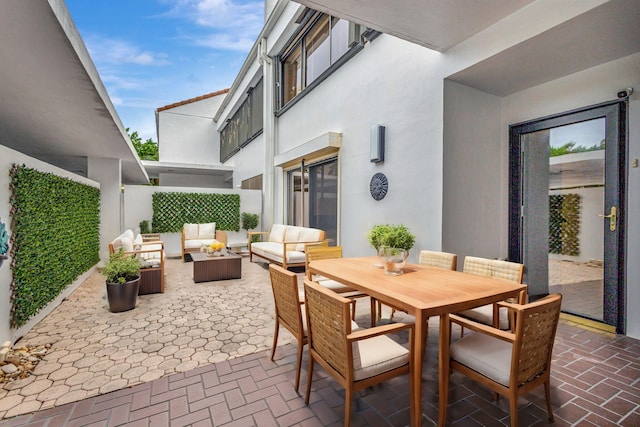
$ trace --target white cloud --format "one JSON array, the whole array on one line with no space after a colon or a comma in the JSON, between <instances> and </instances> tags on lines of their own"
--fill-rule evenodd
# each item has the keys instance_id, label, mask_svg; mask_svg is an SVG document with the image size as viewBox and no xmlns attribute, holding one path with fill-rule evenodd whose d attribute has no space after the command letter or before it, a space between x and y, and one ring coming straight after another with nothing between
<instances>
[{"instance_id":1,"label":"white cloud","mask_svg":"<svg viewBox=\"0 0 640 427\"><path fill-rule=\"evenodd\" d=\"M232 50L247 52L251 49L255 40L247 37L235 37L234 35L224 34L212 34L212 35L201 38L195 42L199 45L215 49Z\"/></svg>"},{"instance_id":2,"label":"white cloud","mask_svg":"<svg viewBox=\"0 0 640 427\"><path fill-rule=\"evenodd\" d=\"M188 36L196 45L208 47L216 49L242 51L247 52L252 46L263 24L264 2L260 1L222 0L183 0L176 3L171 11L171 15L178 16L190 21L202 29L196 36L195 33Z\"/></svg>"},{"instance_id":3,"label":"white cloud","mask_svg":"<svg viewBox=\"0 0 640 427\"><path fill-rule=\"evenodd\" d=\"M84 40L88 50L93 58L98 58L102 62L112 64L130 64L159 66L168 64L167 55L161 52L155 53L143 50L123 40L105 38L101 38L97 36L90 36Z\"/></svg>"}]
</instances>

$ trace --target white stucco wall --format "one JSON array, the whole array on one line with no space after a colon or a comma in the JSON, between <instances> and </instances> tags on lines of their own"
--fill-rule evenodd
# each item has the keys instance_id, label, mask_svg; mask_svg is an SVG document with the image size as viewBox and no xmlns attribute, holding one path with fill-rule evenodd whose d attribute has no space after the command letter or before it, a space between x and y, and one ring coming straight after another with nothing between
<instances>
[{"instance_id":1,"label":"white stucco wall","mask_svg":"<svg viewBox=\"0 0 640 427\"><path fill-rule=\"evenodd\" d=\"M203 164L219 164L219 134L216 130L217 126L212 119L227 93L164 110L158 113L159 137L159 161L166 162Z\"/></svg>"},{"instance_id":2,"label":"white stucco wall","mask_svg":"<svg viewBox=\"0 0 640 427\"><path fill-rule=\"evenodd\" d=\"M240 194L240 212L261 213L262 198L261 192L257 190L223 189L218 188L208 189L204 188L182 187L150 186L126 186L124 196L124 229L132 229L135 233L139 233L139 222L146 219L151 223L153 213L152 202L152 195L156 192L170 192L232 194ZM162 233L161 237L164 243L167 256L172 257L181 257L181 233ZM228 243L247 242L246 231L242 229L237 232L228 232Z\"/></svg>"},{"instance_id":3,"label":"white stucco wall","mask_svg":"<svg viewBox=\"0 0 640 427\"><path fill-rule=\"evenodd\" d=\"M374 255L366 236L372 225L383 223L406 225L418 238L409 258L415 262L420 248L439 249L441 245L442 201L442 106L442 80L424 72L438 63L439 54L391 36L381 35L282 115L277 121L276 152L282 153L328 132L342 133L342 147L340 151L340 237L345 256ZM370 163L370 127L378 124L386 127L385 162L378 164ZM370 196L369 185L371 177L378 172L384 173L389 181L389 190L384 200L376 201ZM282 210L276 216L276 222L285 218ZM275 189L282 194L285 190L282 183Z\"/></svg>"},{"instance_id":4,"label":"white stucco wall","mask_svg":"<svg viewBox=\"0 0 640 427\"><path fill-rule=\"evenodd\" d=\"M180 174L181 173L159 173L159 181L163 186L182 187L192 187L215 188L231 188L232 184L231 180L225 180L226 176L212 175Z\"/></svg>"},{"instance_id":5,"label":"white stucco wall","mask_svg":"<svg viewBox=\"0 0 640 427\"><path fill-rule=\"evenodd\" d=\"M26 166L42 172L46 172L84 184L100 188L100 184L96 182L74 174L0 145L0 169L4 173L0 173L0 220L5 223L7 230L11 235L10 199L11 195L9 171L14 163ZM14 342L32 328L56 307L94 271L95 267L86 272L70 285L52 302L26 324L17 330L12 330L10 326L11 304L10 305L12 274L10 266L12 258L8 258L0 268L0 342L9 341Z\"/></svg>"},{"instance_id":6,"label":"white stucco wall","mask_svg":"<svg viewBox=\"0 0 640 427\"><path fill-rule=\"evenodd\" d=\"M501 99L497 97L451 81L446 81L444 87L444 126L443 149L444 156L443 223L443 250L458 255L458 269L461 269L466 255L490 258L507 258L507 208L506 199L508 187L508 162L505 158L500 138L502 130L500 121L501 107Z\"/></svg>"}]
</instances>

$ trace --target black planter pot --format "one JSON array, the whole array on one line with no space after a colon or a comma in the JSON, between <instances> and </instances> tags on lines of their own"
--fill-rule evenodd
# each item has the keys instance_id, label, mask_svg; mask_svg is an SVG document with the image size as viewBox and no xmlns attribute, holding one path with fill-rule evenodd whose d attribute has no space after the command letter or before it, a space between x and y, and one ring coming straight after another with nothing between
<instances>
[{"instance_id":1,"label":"black planter pot","mask_svg":"<svg viewBox=\"0 0 640 427\"><path fill-rule=\"evenodd\" d=\"M106 283L108 300L111 313L112 312L121 312L130 310L135 308L139 289L140 278L131 281L124 284L112 283Z\"/></svg>"}]
</instances>

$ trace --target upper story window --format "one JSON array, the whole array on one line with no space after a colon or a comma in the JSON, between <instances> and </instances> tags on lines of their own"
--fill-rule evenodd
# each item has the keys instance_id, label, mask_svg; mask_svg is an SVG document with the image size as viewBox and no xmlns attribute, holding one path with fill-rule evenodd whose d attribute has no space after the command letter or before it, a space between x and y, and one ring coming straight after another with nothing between
<instances>
[{"instance_id":1,"label":"upper story window","mask_svg":"<svg viewBox=\"0 0 640 427\"><path fill-rule=\"evenodd\" d=\"M254 87L249 90L246 98L235 113L228 119L227 124L220 133L220 161L224 162L234 155L242 147L246 145L262 132L263 128L263 78Z\"/></svg>"},{"instance_id":2,"label":"upper story window","mask_svg":"<svg viewBox=\"0 0 640 427\"><path fill-rule=\"evenodd\" d=\"M362 34L371 30L343 19L338 18L317 12L310 11L310 15L300 31L296 34L280 56L280 98L279 107L281 108L288 104L307 88L317 84L328 75L349 57L348 52L354 53L362 47Z\"/></svg>"}]
</instances>

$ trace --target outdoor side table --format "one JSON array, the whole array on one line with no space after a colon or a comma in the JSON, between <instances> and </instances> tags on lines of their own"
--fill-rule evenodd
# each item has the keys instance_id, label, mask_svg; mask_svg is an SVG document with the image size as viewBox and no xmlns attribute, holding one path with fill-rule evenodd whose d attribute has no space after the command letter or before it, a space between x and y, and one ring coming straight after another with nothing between
<instances>
[{"instance_id":1,"label":"outdoor side table","mask_svg":"<svg viewBox=\"0 0 640 427\"><path fill-rule=\"evenodd\" d=\"M207 254L200 252L192 252L191 255L193 262L193 277L195 283L210 281L234 279L241 279L241 267L242 257L238 255L232 254L217 257L213 256L207 256Z\"/></svg>"}]
</instances>

